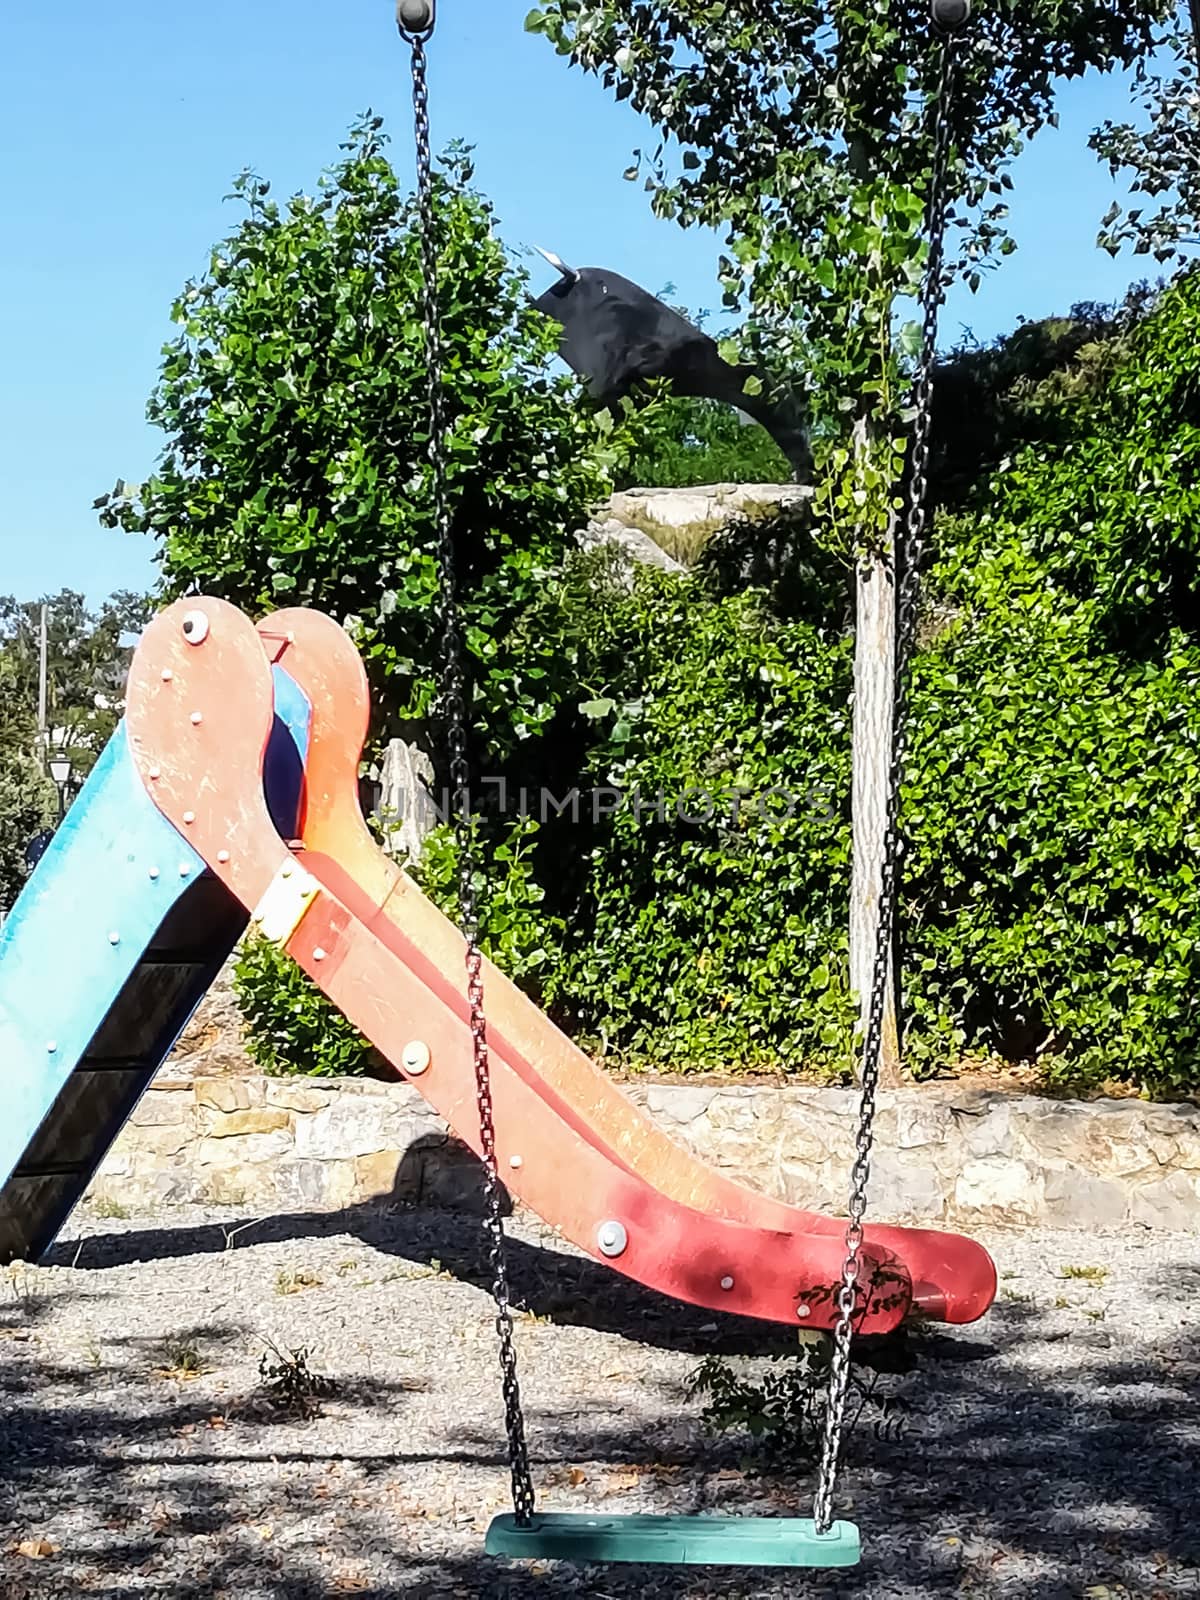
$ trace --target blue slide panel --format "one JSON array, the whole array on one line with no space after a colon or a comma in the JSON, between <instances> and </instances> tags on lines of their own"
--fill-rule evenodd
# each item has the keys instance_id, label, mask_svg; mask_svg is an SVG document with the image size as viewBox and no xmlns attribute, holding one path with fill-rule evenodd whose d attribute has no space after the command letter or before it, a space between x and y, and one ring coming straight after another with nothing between
<instances>
[{"instance_id":1,"label":"blue slide panel","mask_svg":"<svg viewBox=\"0 0 1200 1600\"><path fill-rule=\"evenodd\" d=\"M202 859L153 805L133 764L123 723L113 736L0 931L0 1188L6 1183L169 910L205 869Z\"/></svg>"},{"instance_id":2,"label":"blue slide panel","mask_svg":"<svg viewBox=\"0 0 1200 1600\"><path fill-rule=\"evenodd\" d=\"M201 857L152 803L135 768L123 723L110 741L0 931L0 1191L7 1184L99 1028L129 982L166 915L206 870ZM265 763L265 790L269 810L285 838L293 834L301 798L311 710L301 690L281 668L274 667L276 720ZM165 1059L187 1021L185 1016L173 1037L161 1040L159 1060ZM192 1010L203 998L202 990L190 998Z\"/></svg>"}]
</instances>

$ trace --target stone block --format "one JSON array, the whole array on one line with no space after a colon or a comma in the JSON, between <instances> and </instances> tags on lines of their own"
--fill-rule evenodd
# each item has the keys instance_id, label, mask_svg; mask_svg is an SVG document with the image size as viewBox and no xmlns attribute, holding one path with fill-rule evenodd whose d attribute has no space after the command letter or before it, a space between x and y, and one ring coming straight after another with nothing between
<instances>
[{"instance_id":1,"label":"stone block","mask_svg":"<svg viewBox=\"0 0 1200 1600\"><path fill-rule=\"evenodd\" d=\"M135 1127L165 1126L178 1126L187 1123L192 1109L191 1094L185 1091L165 1091L151 1087L142 1097L129 1118L129 1123Z\"/></svg>"},{"instance_id":2,"label":"stone block","mask_svg":"<svg viewBox=\"0 0 1200 1600\"><path fill-rule=\"evenodd\" d=\"M715 1088L706 1088L672 1085L650 1085L644 1096L646 1108L655 1118L665 1123L684 1125L692 1124L705 1115L719 1091Z\"/></svg>"},{"instance_id":3,"label":"stone block","mask_svg":"<svg viewBox=\"0 0 1200 1600\"><path fill-rule=\"evenodd\" d=\"M189 1122L144 1125L128 1122L117 1136L110 1154L128 1153L137 1165L144 1165L155 1159L161 1160L178 1155L192 1147L196 1135Z\"/></svg>"},{"instance_id":4,"label":"stone block","mask_svg":"<svg viewBox=\"0 0 1200 1600\"><path fill-rule=\"evenodd\" d=\"M354 1200L361 1201L396 1198L400 1171L403 1161L403 1153L395 1150L388 1150L354 1158Z\"/></svg>"},{"instance_id":5,"label":"stone block","mask_svg":"<svg viewBox=\"0 0 1200 1600\"><path fill-rule=\"evenodd\" d=\"M942 1219L946 1208L946 1187L939 1174L931 1166L899 1160L885 1150L877 1154L873 1162L871 1193L876 1214L900 1222L913 1221L926 1222Z\"/></svg>"},{"instance_id":6,"label":"stone block","mask_svg":"<svg viewBox=\"0 0 1200 1600\"><path fill-rule=\"evenodd\" d=\"M265 1086L265 1105L303 1114L316 1113L326 1108L337 1095L336 1088L318 1087L308 1082L286 1079L276 1080L268 1080Z\"/></svg>"},{"instance_id":7,"label":"stone block","mask_svg":"<svg viewBox=\"0 0 1200 1600\"><path fill-rule=\"evenodd\" d=\"M1025 1223L1038 1219L1044 1203L1044 1173L1034 1170L1023 1161L1012 1160L999 1156L989 1156L965 1162L954 1186L954 1205L960 1215L1000 1223Z\"/></svg>"},{"instance_id":8,"label":"stone block","mask_svg":"<svg viewBox=\"0 0 1200 1600\"><path fill-rule=\"evenodd\" d=\"M293 1139L290 1129L280 1129L274 1131L250 1132L213 1138L206 1137L199 1140L195 1147L195 1161L201 1167L236 1167L240 1169L277 1162L293 1153Z\"/></svg>"},{"instance_id":9,"label":"stone block","mask_svg":"<svg viewBox=\"0 0 1200 1600\"><path fill-rule=\"evenodd\" d=\"M1045 1175L1044 1206L1044 1220L1049 1226L1087 1230L1118 1226L1126 1220L1129 1212L1130 1199L1128 1191L1117 1181L1072 1169L1047 1171Z\"/></svg>"},{"instance_id":10,"label":"stone block","mask_svg":"<svg viewBox=\"0 0 1200 1600\"><path fill-rule=\"evenodd\" d=\"M805 1117L801 1108L789 1104L783 1108L783 1115L777 1129L772 1132L775 1162L776 1167L784 1162L795 1164L807 1162L817 1165L829 1158L831 1132L817 1120Z\"/></svg>"},{"instance_id":11,"label":"stone block","mask_svg":"<svg viewBox=\"0 0 1200 1600\"><path fill-rule=\"evenodd\" d=\"M303 1117L296 1127L296 1155L324 1160L368 1155L397 1146L395 1139L389 1139L389 1105L377 1098L347 1094L333 1101L310 1117Z\"/></svg>"},{"instance_id":12,"label":"stone block","mask_svg":"<svg viewBox=\"0 0 1200 1600\"><path fill-rule=\"evenodd\" d=\"M203 1131L208 1139L234 1138L250 1134L268 1134L284 1130L291 1131L293 1120L291 1114L278 1108L252 1107L225 1113L219 1113L207 1121Z\"/></svg>"},{"instance_id":13,"label":"stone block","mask_svg":"<svg viewBox=\"0 0 1200 1600\"><path fill-rule=\"evenodd\" d=\"M1200 1177L1190 1172L1175 1172L1159 1180L1134 1188L1130 1201L1130 1214L1133 1220L1169 1231L1195 1233L1200 1222Z\"/></svg>"},{"instance_id":14,"label":"stone block","mask_svg":"<svg viewBox=\"0 0 1200 1600\"><path fill-rule=\"evenodd\" d=\"M952 1134L950 1111L946 1105L936 1100L928 1102L914 1099L896 1104L896 1148L907 1150L942 1146Z\"/></svg>"},{"instance_id":15,"label":"stone block","mask_svg":"<svg viewBox=\"0 0 1200 1600\"><path fill-rule=\"evenodd\" d=\"M276 1203L277 1195L274 1168L264 1165L231 1165L226 1167L212 1167L200 1173L201 1193L204 1199L216 1204L238 1206Z\"/></svg>"},{"instance_id":16,"label":"stone block","mask_svg":"<svg viewBox=\"0 0 1200 1600\"><path fill-rule=\"evenodd\" d=\"M280 1205L302 1211L309 1209L320 1210L328 1207L329 1171L336 1164L319 1161L286 1159L278 1163L275 1172L277 1200Z\"/></svg>"},{"instance_id":17,"label":"stone block","mask_svg":"<svg viewBox=\"0 0 1200 1600\"><path fill-rule=\"evenodd\" d=\"M197 1078L193 1091L196 1104L224 1113L230 1113L249 1108L251 1104L249 1085L244 1078Z\"/></svg>"},{"instance_id":18,"label":"stone block","mask_svg":"<svg viewBox=\"0 0 1200 1600\"><path fill-rule=\"evenodd\" d=\"M950 1115L964 1150L978 1158L1004 1157L1011 1153L1013 1138L1013 1110L1009 1103L992 1101L991 1103L965 1108L951 1108Z\"/></svg>"}]
</instances>

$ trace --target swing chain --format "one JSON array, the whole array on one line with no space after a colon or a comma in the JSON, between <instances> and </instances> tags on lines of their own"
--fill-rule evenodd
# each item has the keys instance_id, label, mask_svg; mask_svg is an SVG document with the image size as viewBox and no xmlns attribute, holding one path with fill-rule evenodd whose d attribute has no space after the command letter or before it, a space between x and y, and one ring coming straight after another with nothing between
<instances>
[{"instance_id":1,"label":"swing chain","mask_svg":"<svg viewBox=\"0 0 1200 1600\"><path fill-rule=\"evenodd\" d=\"M441 710L447 726L450 763L451 808L458 853L461 920L466 943L467 986L484 1174L485 1226L488 1240L514 1508L518 1525L527 1527L536 1507L518 1378L502 1215L502 1187L498 1171L483 989L475 867L475 841L469 797L470 770L467 752L467 688L462 629L457 596L452 521L447 490L446 421L443 384L444 364L437 299L438 241L435 220L425 44L432 33L432 21L420 32L409 32L398 9L401 33L411 48L416 139L417 191L422 263L422 305L429 397L429 458L438 549L439 593L434 612L441 638Z\"/></svg>"},{"instance_id":2,"label":"swing chain","mask_svg":"<svg viewBox=\"0 0 1200 1600\"><path fill-rule=\"evenodd\" d=\"M923 323L921 354L912 389L914 417L911 477L906 514L896 555L897 598L892 739L872 987L862 1059L860 1106L845 1239L846 1252L840 1289L814 1513L817 1532L828 1532L833 1520L833 1501L842 1448L851 1361L851 1347L858 1304L867 1199L901 857L900 800L908 742L910 671L918 614L920 567L927 525L933 370L936 356L938 317L945 290L943 279L944 242L948 213L946 186L951 146L951 124L948 110L953 94L956 59L954 38L948 35L942 43L939 82L934 111L934 149L925 223L929 249L921 296Z\"/></svg>"}]
</instances>

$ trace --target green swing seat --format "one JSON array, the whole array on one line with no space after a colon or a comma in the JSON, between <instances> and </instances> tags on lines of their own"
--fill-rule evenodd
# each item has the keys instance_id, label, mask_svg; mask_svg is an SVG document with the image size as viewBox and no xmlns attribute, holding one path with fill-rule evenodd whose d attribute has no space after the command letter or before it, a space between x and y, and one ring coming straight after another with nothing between
<instances>
[{"instance_id":1,"label":"green swing seat","mask_svg":"<svg viewBox=\"0 0 1200 1600\"><path fill-rule=\"evenodd\" d=\"M670 1515L590 1515L586 1513L536 1513L523 1528L512 1513L495 1517L488 1530L485 1546L487 1554L519 1559L561 1560L575 1562L835 1568L856 1566L860 1558L859 1531L854 1524L836 1520L826 1533L818 1533L813 1519Z\"/></svg>"}]
</instances>

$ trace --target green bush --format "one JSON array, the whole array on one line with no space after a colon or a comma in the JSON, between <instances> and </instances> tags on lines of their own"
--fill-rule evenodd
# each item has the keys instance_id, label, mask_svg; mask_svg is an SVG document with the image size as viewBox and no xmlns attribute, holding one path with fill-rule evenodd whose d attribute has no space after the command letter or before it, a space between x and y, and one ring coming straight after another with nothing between
<instances>
[{"instance_id":1,"label":"green bush","mask_svg":"<svg viewBox=\"0 0 1200 1600\"><path fill-rule=\"evenodd\" d=\"M320 1076L365 1075L375 1057L370 1045L327 999L296 963L269 940L250 938L241 946L234 970L234 992L246 1026L245 1043L249 1056L262 1071L272 1074L304 1074Z\"/></svg>"},{"instance_id":2,"label":"green bush","mask_svg":"<svg viewBox=\"0 0 1200 1600\"><path fill-rule=\"evenodd\" d=\"M1091 400L1067 412L1058 448L1022 451L994 479L986 509L946 524L933 583L949 623L920 660L909 816L914 846L910 868L908 993L916 1051L944 1055L963 1045L1021 1055L1044 1050L1048 1075L1081 1085L1121 1078L1162 1094L1200 1087L1200 1031L1194 1001L1200 970L1200 891L1195 878L1200 787L1200 387L1193 354L1200 329L1200 272L1173 285L1126 341L1122 359Z\"/></svg>"},{"instance_id":3,"label":"green bush","mask_svg":"<svg viewBox=\"0 0 1200 1600\"><path fill-rule=\"evenodd\" d=\"M561 920L545 911L546 893L534 876L533 854L539 827L534 817L524 817L500 833L498 842L490 843L481 830L477 840L477 858L474 885L480 912L480 948L503 972L536 997L540 995L548 973L560 959L565 930ZM420 863L412 869L414 878L429 897L455 920L458 915L459 853L452 828L443 824L426 839Z\"/></svg>"},{"instance_id":4,"label":"green bush","mask_svg":"<svg viewBox=\"0 0 1200 1600\"><path fill-rule=\"evenodd\" d=\"M689 1069L840 1068L848 1061L851 1017L846 975L846 909L849 875L849 644L801 623L775 622L757 594L712 598L701 582L641 571L628 589L597 596L591 681L604 689L586 705L596 727L586 764L587 783L623 795L609 820L557 831L559 846L583 853L583 881L568 922L576 931L546 989L557 1009L590 1043L620 1060Z\"/></svg>"},{"instance_id":5,"label":"green bush","mask_svg":"<svg viewBox=\"0 0 1200 1600\"><path fill-rule=\"evenodd\" d=\"M301 968L273 943L252 938L241 947L234 971L234 992L246 1026L246 1048L252 1060L266 1073L354 1077L385 1069L377 1051L335 1007ZM533 994L556 955L562 926L541 911L545 891L533 880L529 854L537 824L530 817L517 822L490 850L485 840L476 882L481 908L480 948ZM436 904L454 913L457 903L458 856L451 828L442 826L431 835L415 876Z\"/></svg>"}]
</instances>

